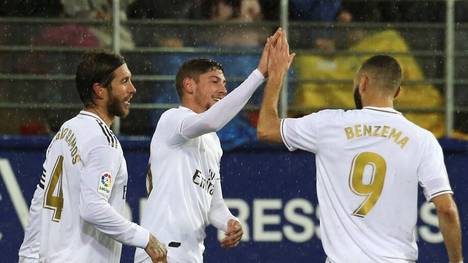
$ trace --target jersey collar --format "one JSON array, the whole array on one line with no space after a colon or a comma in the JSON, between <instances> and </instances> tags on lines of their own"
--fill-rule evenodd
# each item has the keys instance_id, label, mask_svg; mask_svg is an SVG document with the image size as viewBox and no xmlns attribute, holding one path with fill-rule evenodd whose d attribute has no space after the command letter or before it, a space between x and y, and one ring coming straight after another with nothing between
<instances>
[{"instance_id":1,"label":"jersey collar","mask_svg":"<svg viewBox=\"0 0 468 263\"><path fill-rule=\"evenodd\" d=\"M388 107L377 107L367 106L363 108L363 109L376 111L389 113L402 115L398 110L397 112L394 108Z\"/></svg>"},{"instance_id":2,"label":"jersey collar","mask_svg":"<svg viewBox=\"0 0 468 263\"><path fill-rule=\"evenodd\" d=\"M79 114L79 115L91 117L96 119L103 123L107 126L103 120L97 115L91 112L85 110L81 110Z\"/></svg>"},{"instance_id":3,"label":"jersey collar","mask_svg":"<svg viewBox=\"0 0 468 263\"><path fill-rule=\"evenodd\" d=\"M178 108L181 109L189 111L194 112L193 110L187 107L180 105L179 104Z\"/></svg>"}]
</instances>

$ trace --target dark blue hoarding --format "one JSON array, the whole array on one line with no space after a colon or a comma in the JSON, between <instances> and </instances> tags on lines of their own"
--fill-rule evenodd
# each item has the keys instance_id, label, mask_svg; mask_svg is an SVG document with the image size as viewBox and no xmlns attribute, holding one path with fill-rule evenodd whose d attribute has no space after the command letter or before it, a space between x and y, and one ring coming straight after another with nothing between
<instances>
[{"instance_id":1,"label":"dark blue hoarding","mask_svg":"<svg viewBox=\"0 0 468 263\"><path fill-rule=\"evenodd\" d=\"M218 234L213 227L209 227L206 240L205 263L224 262L256 262L324 262L325 256L320 243L319 209L315 192L315 170L314 155L304 152L289 153L284 147L275 147L259 144L238 148L224 153L221 165L221 172L224 197L232 211L243 222L245 234L243 242L236 248L227 250L220 247L218 241ZM3 259L17 259L17 252L23 238L23 226L27 221L27 212L34 189L41 176L44 154L50 138L40 137L5 137L0 137L0 248ZM149 138L121 138L127 162L129 174L128 192L127 196L128 208L127 214L134 222L139 222L141 210L145 201L145 176L149 152ZM454 140L442 140L447 167L462 221L464 241L468 236L468 143ZM437 218L434 207L425 201L421 193L419 205L419 217L417 231L419 239L420 256L418 262L448 262L442 238L437 225ZM134 248L124 247L122 262L133 262ZM468 249L464 248L465 256Z\"/></svg>"}]
</instances>

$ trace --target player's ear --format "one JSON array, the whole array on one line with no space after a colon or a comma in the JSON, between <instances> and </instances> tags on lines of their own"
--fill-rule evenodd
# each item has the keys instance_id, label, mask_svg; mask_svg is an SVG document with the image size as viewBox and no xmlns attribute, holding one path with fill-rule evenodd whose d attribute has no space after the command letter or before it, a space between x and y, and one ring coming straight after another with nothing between
<instances>
[{"instance_id":1,"label":"player's ear","mask_svg":"<svg viewBox=\"0 0 468 263\"><path fill-rule=\"evenodd\" d=\"M188 78L188 77L183 80L183 88L187 94L193 94L194 92L195 85L195 81L191 78Z\"/></svg>"},{"instance_id":2,"label":"player's ear","mask_svg":"<svg viewBox=\"0 0 468 263\"><path fill-rule=\"evenodd\" d=\"M361 74L360 78L359 79L359 90L360 94L362 94L367 90L369 82L369 79L367 75L365 74Z\"/></svg>"},{"instance_id":3,"label":"player's ear","mask_svg":"<svg viewBox=\"0 0 468 263\"><path fill-rule=\"evenodd\" d=\"M93 92L94 94L97 99L103 99L105 95L104 95L107 90L102 84L98 83L94 83L92 87L93 88Z\"/></svg>"}]
</instances>

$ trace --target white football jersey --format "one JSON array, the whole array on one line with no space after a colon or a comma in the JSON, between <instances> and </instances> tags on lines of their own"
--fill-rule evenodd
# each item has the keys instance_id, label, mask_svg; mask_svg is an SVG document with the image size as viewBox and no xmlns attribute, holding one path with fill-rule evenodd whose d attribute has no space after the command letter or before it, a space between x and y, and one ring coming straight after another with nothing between
<instances>
[{"instance_id":1,"label":"white football jersey","mask_svg":"<svg viewBox=\"0 0 468 263\"><path fill-rule=\"evenodd\" d=\"M325 110L296 119L285 118L281 121L281 138L290 151L300 149L314 153L316 158L317 192L320 208L320 221L322 244L330 262L362 263L387 262L411 262L416 260L418 256L416 237L418 182L422 187L427 200L444 193L452 193L444 162L442 150L435 137L428 131L413 124L392 108L365 107L361 110Z\"/></svg>"},{"instance_id":2,"label":"white football jersey","mask_svg":"<svg viewBox=\"0 0 468 263\"><path fill-rule=\"evenodd\" d=\"M226 231L227 222L230 218L235 219L225 205L222 195L220 179L220 162L222 151L219 139L214 131L191 139L184 137L181 132L182 123L186 117L197 114L189 109L181 106L178 108L170 109L163 113L159 121L151 142L150 166L153 188L146 203L141 221L141 225L152 232L161 242L167 245L171 242L180 243L179 247L168 247L168 262L185 262L190 263L203 262L205 229L210 223L219 229ZM148 257L142 249L136 249L135 262L150 262Z\"/></svg>"},{"instance_id":3,"label":"white football jersey","mask_svg":"<svg viewBox=\"0 0 468 263\"><path fill-rule=\"evenodd\" d=\"M120 144L117 138L106 124L95 114L82 110L77 116L64 123L48 147L43 168L43 174L34 198L43 200L39 202L32 201L32 205L39 203L41 207L38 214L41 229L28 228L29 233L39 232L39 252L40 262L120 262L121 248L121 242L130 245L142 247L146 247L149 237L149 232L124 218L122 215L125 203L128 177L126 164ZM35 251L27 246L35 244L31 234L26 232L24 242L20 250L20 257L34 258L34 256L23 252ZM36 217L32 212L39 209L31 207L31 216ZM31 218L30 222L37 222L36 218Z\"/></svg>"}]
</instances>

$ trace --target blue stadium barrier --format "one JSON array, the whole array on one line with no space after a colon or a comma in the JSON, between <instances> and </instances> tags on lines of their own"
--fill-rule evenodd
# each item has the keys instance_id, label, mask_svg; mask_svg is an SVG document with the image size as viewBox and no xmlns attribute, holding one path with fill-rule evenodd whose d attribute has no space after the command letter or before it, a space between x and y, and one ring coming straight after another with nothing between
<instances>
[{"instance_id":1,"label":"blue stadium barrier","mask_svg":"<svg viewBox=\"0 0 468 263\"><path fill-rule=\"evenodd\" d=\"M324 262L325 258L320 242L320 233L318 216L320 212L315 192L315 169L314 156L305 152L290 153L282 146L272 146L259 143L252 143L226 152L222 158L221 171L224 196L232 212L240 217L245 227L245 239L237 248L226 250L219 247L216 230L212 227L208 227L206 243L205 262L209 263L222 262L228 263L241 262ZM45 151L51 138L47 137L30 137L0 136L0 249L3 259L17 259L17 252L23 238L23 225L26 221L20 217L28 208L34 189L40 178ZM145 199L145 175L149 153L149 138L140 138L124 137L121 141L126 157L129 173L127 201L130 208L132 220L138 222ZM468 142L445 139L440 141L445 153L445 160L459 208L463 229L463 237L467 245L468 229L468 175ZM418 262L448 262L440 232L437 226L437 218L433 206L425 202L421 193L419 200L419 216L417 230L419 238L420 257ZM134 248L124 247L122 262L133 262ZM468 251L465 244L464 251L466 256Z\"/></svg>"}]
</instances>

